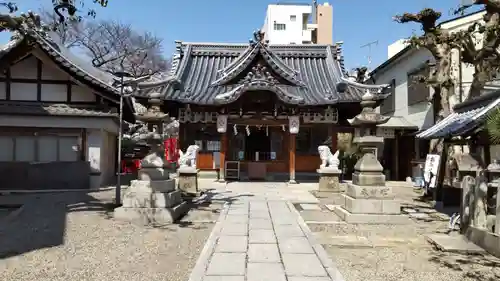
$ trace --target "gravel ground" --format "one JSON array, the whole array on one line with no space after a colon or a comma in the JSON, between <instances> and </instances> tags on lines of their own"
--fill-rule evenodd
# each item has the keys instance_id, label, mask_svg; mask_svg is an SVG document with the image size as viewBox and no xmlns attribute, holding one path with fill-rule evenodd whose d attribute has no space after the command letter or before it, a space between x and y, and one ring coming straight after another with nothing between
<instances>
[{"instance_id":1,"label":"gravel ground","mask_svg":"<svg viewBox=\"0 0 500 281\"><path fill-rule=\"evenodd\" d=\"M447 230L447 215L440 213L432 213L432 209L428 203L416 201L417 193L411 188L392 188L396 195L402 201L402 205L414 208L420 208L422 212L430 212L431 221L420 221L414 220L408 225L358 225L342 223L332 224L309 224L310 228L322 242L326 250L338 266L346 281L357 281L361 280L380 281L406 280L411 281L487 281L500 280L500 259L487 255L468 256L459 254L445 253L434 249L426 240L424 234L441 233ZM319 211L302 211L301 214L306 221L341 221L336 215L327 210ZM321 205L334 204L338 201L339 196L323 193L316 193ZM325 217L329 214L330 218Z\"/></svg>"},{"instance_id":2,"label":"gravel ground","mask_svg":"<svg viewBox=\"0 0 500 281\"><path fill-rule=\"evenodd\" d=\"M114 191L93 193L80 193L76 192L13 196L1 196L0 201L19 202L25 203L25 208L10 224L0 222L0 281L43 280L160 280L187 280L202 248L211 231L213 224L208 222L217 220L221 205L216 204L201 206L191 210L189 215L176 224L162 227L143 227L124 222L116 221L110 217L110 204Z\"/></svg>"}]
</instances>

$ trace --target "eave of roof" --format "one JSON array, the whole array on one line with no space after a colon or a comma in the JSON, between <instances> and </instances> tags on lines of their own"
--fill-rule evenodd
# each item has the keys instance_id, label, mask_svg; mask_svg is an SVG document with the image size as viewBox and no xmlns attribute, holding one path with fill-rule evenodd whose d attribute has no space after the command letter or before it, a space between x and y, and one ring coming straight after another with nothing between
<instances>
[{"instance_id":1,"label":"eave of roof","mask_svg":"<svg viewBox=\"0 0 500 281\"><path fill-rule=\"evenodd\" d=\"M3 101L5 102L0 102L0 114L15 115L25 115L48 116L70 116L81 117L118 118L118 113L112 109L98 108L94 106L75 105L48 103L12 102Z\"/></svg>"},{"instance_id":2,"label":"eave of roof","mask_svg":"<svg viewBox=\"0 0 500 281\"><path fill-rule=\"evenodd\" d=\"M417 138L429 139L442 138L450 138L456 136L461 136L475 130L477 128L482 124L489 113L500 105L500 90L462 103L454 107L455 111L439 122L429 128L418 133Z\"/></svg>"},{"instance_id":3,"label":"eave of roof","mask_svg":"<svg viewBox=\"0 0 500 281\"><path fill-rule=\"evenodd\" d=\"M26 40L27 36L34 39L34 41L41 51L45 54L57 65L63 70L82 83L96 90L95 93L115 103L119 102L120 91L112 84L116 82L116 77L92 66L87 64L81 59L72 54L70 51L56 43L53 37L55 34L42 34L31 27L24 36L17 32L16 36L0 49L0 58L10 52ZM129 98L124 98L124 107L127 112L123 117L128 121L135 122L134 115L135 111L132 102Z\"/></svg>"}]
</instances>

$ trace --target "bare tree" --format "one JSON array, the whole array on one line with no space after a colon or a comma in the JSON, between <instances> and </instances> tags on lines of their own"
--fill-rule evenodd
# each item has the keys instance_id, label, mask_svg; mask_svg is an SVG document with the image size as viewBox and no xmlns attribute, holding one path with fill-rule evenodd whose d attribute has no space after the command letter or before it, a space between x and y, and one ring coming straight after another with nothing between
<instances>
[{"instance_id":1,"label":"bare tree","mask_svg":"<svg viewBox=\"0 0 500 281\"><path fill-rule=\"evenodd\" d=\"M85 5L86 3L90 3L102 7L107 7L110 0L50 0L59 23L64 23L68 20L75 21L79 21L83 18L88 17L95 17L96 13L92 5ZM0 6L8 9L12 13L18 10L18 6L17 5L18 1L13 0L11 1L0 1ZM49 0L45 0L48 2L49 4Z\"/></svg>"},{"instance_id":2,"label":"bare tree","mask_svg":"<svg viewBox=\"0 0 500 281\"><path fill-rule=\"evenodd\" d=\"M425 48L431 53L435 60L435 64L429 65L430 69L428 77L418 77L420 81L428 84L434 90L431 99L436 122L449 115L450 111L449 100L450 96L453 92L454 84L451 74L451 59L452 41L451 36L447 31L440 28L437 24L437 20L441 17L441 13L427 8L416 14L406 13L396 16L395 20L400 23L416 22L420 24L424 34L420 36L415 35L409 38L408 42L413 46L417 48ZM430 148L431 152L438 152L442 151L442 140L440 141L433 141Z\"/></svg>"},{"instance_id":3,"label":"bare tree","mask_svg":"<svg viewBox=\"0 0 500 281\"><path fill-rule=\"evenodd\" d=\"M74 21L64 22L62 25L59 21L60 19L58 15L54 12L43 8L40 12L41 19L43 20L44 24L47 24L53 32L55 32L58 36L62 45L69 49L79 46L79 39L76 35L82 26L82 21Z\"/></svg>"},{"instance_id":4,"label":"bare tree","mask_svg":"<svg viewBox=\"0 0 500 281\"><path fill-rule=\"evenodd\" d=\"M59 36L62 44L69 48L79 48L90 59L93 66L109 72L126 71L137 77L149 74L154 74L166 71L169 67L169 61L162 55L162 39L159 38L148 32L140 33L134 30L131 25L111 20L102 20L100 21L88 20L63 24L57 24L58 16L47 10L41 12L42 21L50 24L52 28Z\"/></svg>"},{"instance_id":5,"label":"bare tree","mask_svg":"<svg viewBox=\"0 0 500 281\"><path fill-rule=\"evenodd\" d=\"M480 95L486 84L496 78L500 68L500 55L499 51L500 41L500 0L475 0L471 5L463 6L458 9L456 13L461 12L471 6L476 5L483 5L487 13L483 16L483 22L477 22L470 26L468 30L457 33L455 46L461 50L461 57L463 62L470 64L474 66L474 74L471 86L469 92L468 98L474 98ZM477 38L480 38L481 43L477 45Z\"/></svg>"},{"instance_id":6,"label":"bare tree","mask_svg":"<svg viewBox=\"0 0 500 281\"><path fill-rule=\"evenodd\" d=\"M476 0L470 5L460 7L455 13L459 13L473 5L481 5L487 10L482 22L476 22L466 30L454 32L445 31L437 24L437 20L441 17L441 13L429 8L424 9L416 14L406 13L394 17L396 21L402 23L414 22L421 24L424 34L420 36L413 36L407 41L413 46L427 48L435 59L435 65L430 65L429 77L423 77L419 79L433 88L434 93L431 99L435 115L436 122L449 115L451 111L449 99L453 92L455 87L451 71L452 69L451 54L453 49L460 50L462 62L472 64L475 70L468 96L469 99L479 96L484 88L485 84L495 78L500 68L500 56L498 49L500 42L500 0ZM431 151L441 151L442 141L432 141L431 146ZM477 39L482 41L479 45Z\"/></svg>"}]
</instances>

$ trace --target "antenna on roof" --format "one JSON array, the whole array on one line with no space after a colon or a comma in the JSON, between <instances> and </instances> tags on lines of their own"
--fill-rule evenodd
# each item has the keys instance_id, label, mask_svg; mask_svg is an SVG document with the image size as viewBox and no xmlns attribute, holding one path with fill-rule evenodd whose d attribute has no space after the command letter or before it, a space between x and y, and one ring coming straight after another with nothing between
<instances>
[{"instance_id":1,"label":"antenna on roof","mask_svg":"<svg viewBox=\"0 0 500 281\"><path fill-rule=\"evenodd\" d=\"M362 48L368 48L368 54L367 59L368 57L368 63L367 67L369 68L370 65L372 61L371 53L372 47L372 45L378 45L379 41L378 40L367 43L359 47Z\"/></svg>"}]
</instances>

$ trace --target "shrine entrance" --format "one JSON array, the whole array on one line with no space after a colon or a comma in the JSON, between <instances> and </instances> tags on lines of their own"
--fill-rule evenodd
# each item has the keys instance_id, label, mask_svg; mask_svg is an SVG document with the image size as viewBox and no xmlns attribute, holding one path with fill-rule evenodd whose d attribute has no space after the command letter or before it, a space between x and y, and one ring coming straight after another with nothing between
<instances>
[{"instance_id":1,"label":"shrine entrance","mask_svg":"<svg viewBox=\"0 0 500 281\"><path fill-rule=\"evenodd\" d=\"M245 159L251 161L267 161L271 160L271 139L267 131L261 128L253 131L253 132L245 137Z\"/></svg>"}]
</instances>

